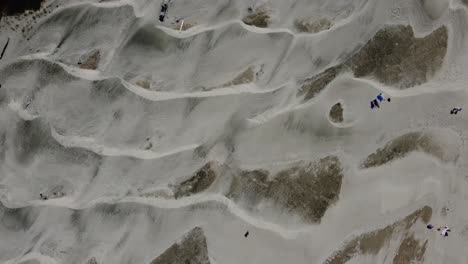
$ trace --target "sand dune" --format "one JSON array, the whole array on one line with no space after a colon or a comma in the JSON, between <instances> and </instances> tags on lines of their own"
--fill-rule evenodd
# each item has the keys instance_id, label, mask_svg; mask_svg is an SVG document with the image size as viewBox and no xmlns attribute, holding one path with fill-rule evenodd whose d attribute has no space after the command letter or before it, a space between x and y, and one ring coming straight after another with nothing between
<instances>
[{"instance_id":1,"label":"sand dune","mask_svg":"<svg viewBox=\"0 0 468 264\"><path fill-rule=\"evenodd\" d=\"M164 22L158 21L161 1L139 0L43 0L29 6L10 6L8 1L0 5L0 47L6 46L0 65L0 263L58 263L217 263L467 263L467 151L466 83L468 7L467 1L423 0L415 2L376 0L281 1L277 0L236 1L232 0L170 0ZM450 226L452 231L447 238L425 228L427 223ZM393 99L372 110L369 102L380 92ZM449 113L456 105L463 108L456 116Z\"/></svg>"}]
</instances>

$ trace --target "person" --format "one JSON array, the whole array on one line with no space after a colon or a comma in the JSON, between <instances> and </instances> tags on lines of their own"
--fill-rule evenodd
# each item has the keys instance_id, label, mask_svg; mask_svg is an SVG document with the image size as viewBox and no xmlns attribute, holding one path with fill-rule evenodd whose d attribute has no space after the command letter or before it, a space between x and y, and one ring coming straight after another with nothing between
<instances>
[{"instance_id":1,"label":"person","mask_svg":"<svg viewBox=\"0 0 468 264\"><path fill-rule=\"evenodd\" d=\"M168 6L167 4L162 4L161 6L161 10L159 18L160 21L163 22L165 17Z\"/></svg>"},{"instance_id":2,"label":"person","mask_svg":"<svg viewBox=\"0 0 468 264\"><path fill-rule=\"evenodd\" d=\"M450 113L451 114L456 114L463 109L460 107L456 107L452 109Z\"/></svg>"},{"instance_id":3,"label":"person","mask_svg":"<svg viewBox=\"0 0 468 264\"><path fill-rule=\"evenodd\" d=\"M383 94L384 93L379 93L376 97L376 99L374 99L370 102L371 106L371 109L376 108L374 107L380 108L380 106L379 102L381 103L385 101L386 98L385 97ZM389 102L392 100L389 98L387 98L387 102Z\"/></svg>"},{"instance_id":4,"label":"person","mask_svg":"<svg viewBox=\"0 0 468 264\"><path fill-rule=\"evenodd\" d=\"M380 108L380 106L377 100L378 99L373 99L375 100L370 101L371 107L371 109L376 108L374 107Z\"/></svg>"},{"instance_id":5,"label":"person","mask_svg":"<svg viewBox=\"0 0 468 264\"><path fill-rule=\"evenodd\" d=\"M244 235L246 238L249 234L249 231L247 231Z\"/></svg>"},{"instance_id":6,"label":"person","mask_svg":"<svg viewBox=\"0 0 468 264\"><path fill-rule=\"evenodd\" d=\"M377 99L374 99L373 101L375 106L378 108L380 108L380 106Z\"/></svg>"},{"instance_id":7,"label":"person","mask_svg":"<svg viewBox=\"0 0 468 264\"><path fill-rule=\"evenodd\" d=\"M379 93L377 96L377 98L379 101L380 102L384 101L385 99L382 93Z\"/></svg>"}]
</instances>

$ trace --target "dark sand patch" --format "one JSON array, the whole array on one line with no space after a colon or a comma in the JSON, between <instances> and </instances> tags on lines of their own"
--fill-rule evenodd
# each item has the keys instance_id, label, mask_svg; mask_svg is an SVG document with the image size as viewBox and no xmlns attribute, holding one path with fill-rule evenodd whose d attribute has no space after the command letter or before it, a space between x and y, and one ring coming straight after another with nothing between
<instances>
[{"instance_id":1,"label":"dark sand patch","mask_svg":"<svg viewBox=\"0 0 468 264\"><path fill-rule=\"evenodd\" d=\"M330 83L342 72L343 68L340 64L339 66L332 67L327 69L323 72L316 75L311 78L305 80L300 89L298 95L300 96L305 95L304 100L308 100L314 97L319 93Z\"/></svg>"},{"instance_id":2,"label":"dark sand patch","mask_svg":"<svg viewBox=\"0 0 468 264\"><path fill-rule=\"evenodd\" d=\"M251 209L261 201L266 199L272 202L277 206L286 210L291 213L299 215L305 222L312 223L319 223L329 206L338 200L343 176L342 171L341 164L338 158L334 156L328 156L316 162L310 163L304 166L298 166L286 169L277 173L270 181L268 172L263 170L245 171L239 175L234 177L233 181L227 196L235 201L247 201Z\"/></svg>"},{"instance_id":3,"label":"dark sand patch","mask_svg":"<svg viewBox=\"0 0 468 264\"><path fill-rule=\"evenodd\" d=\"M232 86L244 84L248 83L253 82L254 78L255 75L253 70L252 67L248 67L247 69L235 77L234 79L227 83L223 85L223 87L227 87Z\"/></svg>"},{"instance_id":4,"label":"dark sand patch","mask_svg":"<svg viewBox=\"0 0 468 264\"><path fill-rule=\"evenodd\" d=\"M207 247L206 238L203 231L200 227L196 227L182 237L180 241L175 243L165 251L158 257L151 262L151 264L209 264L208 251Z\"/></svg>"},{"instance_id":5,"label":"dark sand patch","mask_svg":"<svg viewBox=\"0 0 468 264\"><path fill-rule=\"evenodd\" d=\"M448 32L446 27L442 26L423 38L415 38L412 26L395 25L397 26L388 26L380 31L355 55L346 64L351 67L356 77L373 76L383 83L389 85L395 85L401 88L407 88L427 82L428 76L432 76L441 66L447 50L448 36Z\"/></svg>"},{"instance_id":6,"label":"dark sand patch","mask_svg":"<svg viewBox=\"0 0 468 264\"><path fill-rule=\"evenodd\" d=\"M213 169L211 163L208 163L200 169L194 176L176 186L174 192L174 197L177 199L186 196L188 196L202 192L209 188L212 184L216 178L216 174Z\"/></svg>"},{"instance_id":7,"label":"dark sand patch","mask_svg":"<svg viewBox=\"0 0 468 264\"><path fill-rule=\"evenodd\" d=\"M309 33L317 33L326 30L330 29L333 25L333 23L328 19L324 17L311 21L310 19L298 19L294 21L294 26L298 32Z\"/></svg>"},{"instance_id":8,"label":"dark sand patch","mask_svg":"<svg viewBox=\"0 0 468 264\"><path fill-rule=\"evenodd\" d=\"M259 9L243 18L242 20L245 24L261 28L267 28L269 24L270 20L270 17L267 11Z\"/></svg>"},{"instance_id":9,"label":"dark sand patch","mask_svg":"<svg viewBox=\"0 0 468 264\"><path fill-rule=\"evenodd\" d=\"M411 152L416 151L423 151L436 157L444 161L446 160L442 147L438 145L430 135L420 132L411 132L400 136L386 143L384 147L380 148L374 153L370 154L366 159L361 165L362 168L367 168L379 166L400 158L403 158Z\"/></svg>"},{"instance_id":10,"label":"dark sand patch","mask_svg":"<svg viewBox=\"0 0 468 264\"><path fill-rule=\"evenodd\" d=\"M80 68L83 69L96 70L98 67L100 60L101 57L100 52L98 49L97 51L93 52L84 62L80 64Z\"/></svg>"},{"instance_id":11,"label":"dark sand patch","mask_svg":"<svg viewBox=\"0 0 468 264\"><path fill-rule=\"evenodd\" d=\"M331 109L329 113L330 118L333 122L338 123L339 123L343 122L344 118L343 117L343 108L340 102L339 102L335 104L334 104Z\"/></svg>"},{"instance_id":12,"label":"dark sand patch","mask_svg":"<svg viewBox=\"0 0 468 264\"><path fill-rule=\"evenodd\" d=\"M400 260L415 259L422 258L425 252L426 244L423 245L420 250L411 252L411 250L405 246L414 246L414 243L410 244L409 240L414 239L412 234L410 232L410 228L415 225L418 220L426 224L429 223L432 216L432 207L425 206L397 222L384 228L363 234L358 237L353 239L327 259L323 264L342 264L347 262L354 257L361 255L377 255L381 250L387 246L392 239L397 239L398 235L404 233L406 238L402 242L399 251L408 255L395 256L394 262L395 264L395 259ZM411 262L403 262L407 264Z\"/></svg>"}]
</instances>

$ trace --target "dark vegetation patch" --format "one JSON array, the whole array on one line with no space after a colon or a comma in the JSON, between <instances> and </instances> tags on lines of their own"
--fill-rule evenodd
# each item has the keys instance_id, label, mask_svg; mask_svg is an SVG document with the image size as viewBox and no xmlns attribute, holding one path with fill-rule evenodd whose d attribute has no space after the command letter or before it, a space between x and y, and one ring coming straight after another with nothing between
<instances>
[{"instance_id":1,"label":"dark vegetation patch","mask_svg":"<svg viewBox=\"0 0 468 264\"><path fill-rule=\"evenodd\" d=\"M344 121L343 114L343 108L340 102L339 102L335 104L334 104L330 110L329 115L331 120L336 123L340 123Z\"/></svg>"},{"instance_id":2,"label":"dark vegetation patch","mask_svg":"<svg viewBox=\"0 0 468 264\"><path fill-rule=\"evenodd\" d=\"M294 26L298 32L309 33L317 33L331 28L333 24L330 20L324 17L318 19L316 19L312 21L304 19L296 19L294 22Z\"/></svg>"},{"instance_id":3,"label":"dark vegetation patch","mask_svg":"<svg viewBox=\"0 0 468 264\"><path fill-rule=\"evenodd\" d=\"M407 88L427 82L427 75L432 76L441 66L447 50L448 36L448 32L446 27L442 26L423 38L416 38L411 26L388 26L380 31L347 63L352 69L356 77L373 76L384 84L395 85L401 88Z\"/></svg>"},{"instance_id":4,"label":"dark vegetation patch","mask_svg":"<svg viewBox=\"0 0 468 264\"><path fill-rule=\"evenodd\" d=\"M272 202L277 206L291 213L299 215L305 222L312 223L319 223L329 206L338 200L343 176L342 171L341 164L338 158L334 156L328 156L316 162L310 163L304 166L297 166L280 171L270 179L268 171L261 170L245 171L234 177L233 181L227 196L237 202L247 202L248 206L252 209L260 202L265 199Z\"/></svg>"},{"instance_id":5,"label":"dark vegetation patch","mask_svg":"<svg viewBox=\"0 0 468 264\"><path fill-rule=\"evenodd\" d=\"M414 235L408 235L401 243L399 247L398 251L393 260L393 264L404 264L411 263L418 264L424 262L424 257L427 247L428 239L422 244L414 238Z\"/></svg>"},{"instance_id":6,"label":"dark vegetation patch","mask_svg":"<svg viewBox=\"0 0 468 264\"><path fill-rule=\"evenodd\" d=\"M390 141L381 148L377 149L375 153L370 154L364 161L361 165L362 168L367 168L379 166L400 158L402 158L406 156L410 153L414 151L423 151L427 153L435 156L444 161L444 154L443 150L433 139L430 135L420 132L411 132L402 135Z\"/></svg>"},{"instance_id":7,"label":"dark vegetation patch","mask_svg":"<svg viewBox=\"0 0 468 264\"><path fill-rule=\"evenodd\" d=\"M304 95L304 100L308 100L314 97L319 93L340 74L343 70L343 65L333 67L329 68L324 71L304 81L299 91L298 95L300 96Z\"/></svg>"},{"instance_id":8,"label":"dark vegetation patch","mask_svg":"<svg viewBox=\"0 0 468 264\"><path fill-rule=\"evenodd\" d=\"M415 37L412 27L408 25L387 25L386 27L377 32L375 36L364 45L361 49L342 64L328 68L324 71L304 81L298 93L298 96L304 96L304 100L308 100L312 98L321 91L342 72L346 69L353 72L355 77L372 77L385 84L395 86L403 89L412 87L424 83L440 69L447 51L448 39L448 31L446 27L442 26L426 36L421 38Z\"/></svg>"},{"instance_id":9,"label":"dark vegetation patch","mask_svg":"<svg viewBox=\"0 0 468 264\"><path fill-rule=\"evenodd\" d=\"M181 238L180 241L175 243L161 254L161 255L152 261L151 264L208 264L210 263L208 255L208 251L207 247L206 238L203 231L201 227L195 227Z\"/></svg>"},{"instance_id":10,"label":"dark vegetation patch","mask_svg":"<svg viewBox=\"0 0 468 264\"><path fill-rule=\"evenodd\" d=\"M416 241L410 230L418 221L428 224L432 216L432 208L425 206L397 222L384 228L365 233L355 238L350 241L326 260L323 264L341 264L346 263L356 256L367 255L376 255L387 246L392 239L397 239L400 234L404 234L404 238L400 245L398 252L393 261L395 263L423 263L421 262L410 262L413 261L419 261L423 259L426 248L427 241L422 245Z\"/></svg>"},{"instance_id":11,"label":"dark vegetation patch","mask_svg":"<svg viewBox=\"0 0 468 264\"><path fill-rule=\"evenodd\" d=\"M253 10L245 17L242 20L245 24L261 28L267 28L269 24L270 20L270 17L267 11L262 9L257 9L259 10Z\"/></svg>"},{"instance_id":12,"label":"dark vegetation patch","mask_svg":"<svg viewBox=\"0 0 468 264\"><path fill-rule=\"evenodd\" d=\"M95 70L97 69L101 58L100 51L98 50L89 55L84 61L85 62L81 62L77 63L79 64L81 69L86 69Z\"/></svg>"},{"instance_id":13,"label":"dark vegetation patch","mask_svg":"<svg viewBox=\"0 0 468 264\"><path fill-rule=\"evenodd\" d=\"M176 199L186 196L188 196L202 192L209 188L212 184L216 178L216 175L212 167L212 163L208 163L200 169L195 175L176 186L174 191L174 195Z\"/></svg>"}]
</instances>

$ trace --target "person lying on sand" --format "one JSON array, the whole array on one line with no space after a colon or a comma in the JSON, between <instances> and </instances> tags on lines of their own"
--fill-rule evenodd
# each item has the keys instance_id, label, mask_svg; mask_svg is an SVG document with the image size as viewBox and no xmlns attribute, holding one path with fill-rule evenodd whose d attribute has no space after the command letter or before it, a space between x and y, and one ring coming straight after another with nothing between
<instances>
[{"instance_id":1,"label":"person lying on sand","mask_svg":"<svg viewBox=\"0 0 468 264\"><path fill-rule=\"evenodd\" d=\"M384 93L379 93L376 97L376 99L373 99L370 103L371 105L371 109L376 108L374 107L380 108L380 106L379 102L383 102L385 99L384 95L382 94ZM391 102L391 99L389 98L388 97L387 102Z\"/></svg>"},{"instance_id":2,"label":"person lying on sand","mask_svg":"<svg viewBox=\"0 0 468 264\"><path fill-rule=\"evenodd\" d=\"M452 109L450 113L451 114L456 114L463 109L460 107L456 107Z\"/></svg>"},{"instance_id":3,"label":"person lying on sand","mask_svg":"<svg viewBox=\"0 0 468 264\"><path fill-rule=\"evenodd\" d=\"M442 229L442 230L441 233L442 236L448 236L448 232L452 231L447 227L449 226L445 226L443 229L441 228L443 227L439 227L437 230L439 231Z\"/></svg>"},{"instance_id":4,"label":"person lying on sand","mask_svg":"<svg viewBox=\"0 0 468 264\"><path fill-rule=\"evenodd\" d=\"M441 227L443 226L439 226L437 229L437 231L440 231L442 236L448 236L448 232L450 232L451 231L449 227L447 226ZM428 227L426 228L431 229L435 227L431 224L430 224L426 226Z\"/></svg>"}]
</instances>

